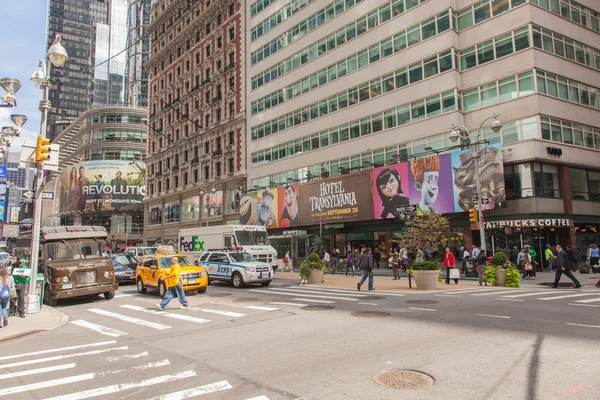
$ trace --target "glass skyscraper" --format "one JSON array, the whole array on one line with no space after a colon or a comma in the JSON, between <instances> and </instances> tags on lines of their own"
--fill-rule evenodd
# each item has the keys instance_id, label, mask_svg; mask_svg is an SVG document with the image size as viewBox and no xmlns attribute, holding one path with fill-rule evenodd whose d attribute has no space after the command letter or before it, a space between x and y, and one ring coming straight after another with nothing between
<instances>
[{"instance_id":1,"label":"glass skyscraper","mask_svg":"<svg viewBox=\"0 0 600 400\"><path fill-rule=\"evenodd\" d=\"M147 107L148 101L148 71L142 66L148 61L149 45L149 40L147 37L147 27L149 23L150 9L155 0L130 0L128 19L128 47L129 45L126 75L127 79L126 96L129 104L138 107Z\"/></svg>"}]
</instances>

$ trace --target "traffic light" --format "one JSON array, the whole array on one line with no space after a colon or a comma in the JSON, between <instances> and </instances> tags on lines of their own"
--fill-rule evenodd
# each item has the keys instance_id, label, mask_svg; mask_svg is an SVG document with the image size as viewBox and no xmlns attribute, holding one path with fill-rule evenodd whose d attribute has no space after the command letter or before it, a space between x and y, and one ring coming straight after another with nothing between
<instances>
[{"instance_id":1,"label":"traffic light","mask_svg":"<svg viewBox=\"0 0 600 400\"><path fill-rule=\"evenodd\" d=\"M472 207L474 208L469 209L469 218L471 223L477 223L478 221L478 213L476 207Z\"/></svg>"},{"instance_id":2,"label":"traffic light","mask_svg":"<svg viewBox=\"0 0 600 400\"><path fill-rule=\"evenodd\" d=\"M36 149L36 161L38 162L42 162L47 160L51 157L48 153L50 152L50 147L48 146L50 143L50 139L45 138L40 135L38 137Z\"/></svg>"}]
</instances>

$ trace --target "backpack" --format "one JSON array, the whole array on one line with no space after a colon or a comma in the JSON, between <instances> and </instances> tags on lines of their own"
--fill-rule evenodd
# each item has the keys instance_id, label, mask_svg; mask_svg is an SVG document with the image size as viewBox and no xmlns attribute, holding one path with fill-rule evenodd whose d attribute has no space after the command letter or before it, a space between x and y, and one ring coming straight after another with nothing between
<instances>
[{"instance_id":1,"label":"backpack","mask_svg":"<svg viewBox=\"0 0 600 400\"><path fill-rule=\"evenodd\" d=\"M5 284L4 283L0 289L0 298L4 299L8 299L11 297L11 293L9 285Z\"/></svg>"}]
</instances>

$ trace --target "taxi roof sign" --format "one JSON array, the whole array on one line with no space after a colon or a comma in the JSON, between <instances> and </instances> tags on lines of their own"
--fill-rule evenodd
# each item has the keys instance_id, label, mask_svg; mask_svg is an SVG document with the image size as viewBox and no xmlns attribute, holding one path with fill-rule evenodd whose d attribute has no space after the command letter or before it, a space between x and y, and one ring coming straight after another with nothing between
<instances>
[{"instance_id":1,"label":"taxi roof sign","mask_svg":"<svg viewBox=\"0 0 600 400\"><path fill-rule=\"evenodd\" d=\"M156 254L164 254L162 255L169 254L176 254L175 250L174 250L173 246L167 245L162 245L157 247Z\"/></svg>"}]
</instances>

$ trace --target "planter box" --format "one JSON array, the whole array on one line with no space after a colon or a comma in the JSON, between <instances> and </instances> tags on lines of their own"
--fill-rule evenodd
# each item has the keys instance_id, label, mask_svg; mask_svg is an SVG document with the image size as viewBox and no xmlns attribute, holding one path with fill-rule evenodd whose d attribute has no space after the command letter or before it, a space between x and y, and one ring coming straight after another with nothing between
<instances>
[{"instance_id":1,"label":"planter box","mask_svg":"<svg viewBox=\"0 0 600 400\"><path fill-rule=\"evenodd\" d=\"M324 270L310 269L309 277L308 282L310 284L322 284L324 276Z\"/></svg>"},{"instance_id":2,"label":"planter box","mask_svg":"<svg viewBox=\"0 0 600 400\"><path fill-rule=\"evenodd\" d=\"M438 282L439 270L413 270L412 273L416 285L418 290L436 290Z\"/></svg>"},{"instance_id":3,"label":"planter box","mask_svg":"<svg viewBox=\"0 0 600 400\"><path fill-rule=\"evenodd\" d=\"M502 268L498 268L496 269L497 277L497 286L505 286L506 280L506 269Z\"/></svg>"}]
</instances>

